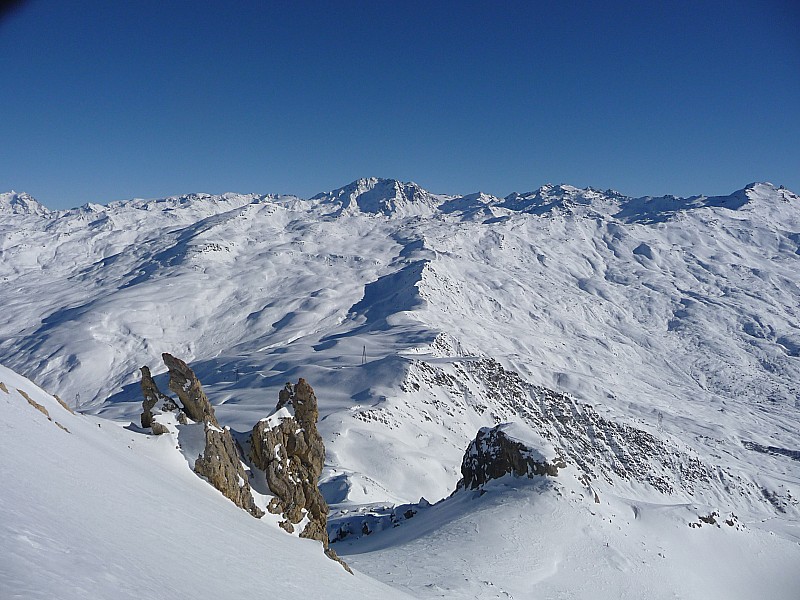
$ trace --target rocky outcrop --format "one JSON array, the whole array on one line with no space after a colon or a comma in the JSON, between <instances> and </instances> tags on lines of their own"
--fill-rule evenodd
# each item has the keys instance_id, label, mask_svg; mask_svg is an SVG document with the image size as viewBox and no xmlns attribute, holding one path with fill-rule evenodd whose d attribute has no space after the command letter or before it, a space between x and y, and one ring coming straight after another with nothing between
<instances>
[{"instance_id":1,"label":"rocky outcrop","mask_svg":"<svg viewBox=\"0 0 800 600\"><path fill-rule=\"evenodd\" d=\"M462 478L459 482L457 489L480 489L489 481L510 474L518 477L557 476L559 469L566 468L566 462L556 453L552 453L548 456L512 436L509 431L509 424L501 424L491 428L481 428L475 439L470 444L463 458L461 468Z\"/></svg>"},{"instance_id":2,"label":"rocky outcrop","mask_svg":"<svg viewBox=\"0 0 800 600\"><path fill-rule=\"evenodd\" d=\"M258 422L251 432L249 457L253 466L264 471L269 489L274 496L268 506L268 510L283 517L280 526L291 534L300 526L299 536L320 541L329 557L339 562L350 573L349 568L330 547L326 525L329 508L317 485L324 465L325 451L322 438L317 429L318 405L313 389L303 378L295 385L289 383L281 390L276 408L270 416ZM162 357L169 371L169 389L179 397L177 402L160 391L146 366L141 368L143 401L142 426L155 432L177 432L179 425L204 428L205 444L203 451L194 461L194 470L234 503L259 518L265 513L255 504L247 476L241 462L240 449L229 429L221 427L197 377L185 362L165 352ZM160 415L181 408L176 418L165 419Z\"/></svg>"},{"instance_id":3,"label":"rocky outcrop","mask_svg":"<svg viewBox=\"0 0 800 600\"><path fill-rule=\"evenodd\" d=\"M161 355L170 373L169 389L176 393L183 408L177 415L177 422L188 426L204 428L205 443L203 451L194 459L194 471L237 505L259 518L265 514L255 503L246 473L242 465L240 452L229 428L221 428L217 420L212 406L208 400L197 377L184 361L165 353ZM152 377L149 368L141 367L142 377L141 386L144 398L141 418L142 426L151 429L154 434L170 433L170 424L159 422L158 415L176 410L179 404L160 391Z\"/></svg>"},{"instance_id":4,"label":"rocky outcrop","mask_svg":"<svg viewBox=\"0 0 800 600\"><path fill-rule=\"evenodd\" d=\"M213 408L203 391L201 384L192 370L185 362L167 353L163 353L162 358L169 371L170 378L168 386L178 397L188 418L198 422L209 422L215 426L219 427Z\"/></svg>"},{"instance_id":5,"label":"rocky outcrop","mask_svg":"<svg viewBox=\"0 0 800 600\"><path fill-rule=\"evenodd\" d=\"M238 449L229 428L221 429L205 422L205 449L195 462L194 469L196 473L206 479L227 498L259 519L264 513L254 502L247 476L242 466Z\"/></svg>"},{"instance_id":6,"label":"rocky outcrop","mask_svg":"<svg viewBox=\"0 0 800 600\"><path fill-rule=\"evenodd\" d=\"M318 482L324 463L325 451L323 441L316 425L318 414L317 399L311 387L302 377L294 387L290 382L281 390L275 412L255 425L251 436L250 455L253 465L265 472L268 486L275 496L267 507L270 512L282 515L284 519L279 525L291 533L298 524L305 523L299 536L318 540L322 543L327 555L341 563L349 571L347 565L341 561L330 546L326 526L328 507L318 487Z\"/></svg>"},{"instance_id":7,"label":"rocky outcrop","mask_svg":"<svg viewBox=\"0 0 800 600\"><path fill-rule=\"evenodd\" d=\"M144 366L140 368L142 377L141 386L143 397L143 411L141 417L141 424L143 428L151 428L154 434L159 435L168 431L163 425L154 421L154 413L162 412L170 412L176 410L177 406L173 400L161 392L154 380L148 367Z\"/></svg>"}]
</instances>

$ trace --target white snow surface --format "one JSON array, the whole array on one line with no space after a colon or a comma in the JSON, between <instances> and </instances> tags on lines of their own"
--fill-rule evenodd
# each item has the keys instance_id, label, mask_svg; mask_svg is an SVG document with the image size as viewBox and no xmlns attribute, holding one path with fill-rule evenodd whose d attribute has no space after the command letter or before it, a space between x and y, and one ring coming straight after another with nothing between
<instances>
[{"instance_id":1,"label":"white snow surface","mask_svg":"<svg viewBox=\"0 0 800 600\"><path fill-rule=\"evenodd\" d=\"M191 472L167 435L158 437L136 433L106 419L69 413L56 400L26 379L0 365L0 430L0 480L4 483L0 497L0 598L51 599L229 598L266 596L277 598L400 598L409 597L357 572L354 577L324 555L319 543L287 535L272 522L255 520ZM49 418L29 404L19 389L47 410Z\"/></svg>"},{"instance_id":2,"label":"white snow surface","mask_svg":"<svg viewBox=\"0 0 800 600\"><path fill-rule=\"evenodd\" d=\"M137 420L141 407L137 368L147 363L166 390L162 351L187 360L200 378L222 424L244 432L272 412L284 382L303 377L316 389L327 456L321 484L335 520L405 503L446 498L455 488L464 451L480 428L513 421L536 452L563 453L570 470L553 486L506 479L475 500L469 493L443 501L392 531L340 541L333 546L357 567L421 597L585 597L594 589L606 590L599 597L752 597L747 582L768 578L772 598L795 598L798 580L775 570L799 565L800 411L800 197L769 183L756 183L725 197L627 197L617 192L552 185L510 196L433 194L412 183L370 178L306 200L291 196L197 194L150 201L136 200L55 212L0 210L0 362L32 378L82 411L123 425ZM527 551L505 534L524 512L520 540L539 540L539 528L552 537L530 549L527 566L511 572L497 556ZM736 515L741 528L687 525L712 512ZM725 556L732 567L715 571L703 557ZM668 559L645 556L660 538ZM558 564L535 563L541 553L566 557ZM622 528L620 514L645 515ZM632 562L622 569L608 548ZM482 534L463 537L474 522ZM648 564L661 579L647 580ZM625 581L642 580L626 592Z\"/></svg>"},{"instance_id":3,"label":"white snow surface","mask_svg":"<svg viewBox=\"0 0 800 600\"><path fill-rule=\"evenodd\" d=\"M378 531L351 544L344 541L335 546L350 564L420 598L472 599L477 598L532 599L544 598L655 599L693 598L714 599L795 598L800 585L798 541L783 539L770 530L733 525L688 527L688 523L699 523L697 504L654 504L623 497L607 496L597 505L568 480L565 486L540 478L530 482L504 478L486 487L484 495L463 492L413 517L400 527Z\"/></svg>"}]
</instances>

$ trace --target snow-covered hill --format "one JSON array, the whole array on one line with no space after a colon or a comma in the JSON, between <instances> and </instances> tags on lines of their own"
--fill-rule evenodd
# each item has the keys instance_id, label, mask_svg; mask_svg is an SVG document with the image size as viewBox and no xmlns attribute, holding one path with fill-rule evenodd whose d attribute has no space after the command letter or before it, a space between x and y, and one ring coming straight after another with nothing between
<instances>
[{"instance_id":1,"label":"snow-covered hill","mask_svg":"<svg viewBox=\"0 0 800 600\"><path fill-rule=\"evenodd\" d=\"M408 597L357 572L354 577L323 555L318 542L285 535L274 523L257 521L234 505L192 473L170 439L137 433L104 419L70 413L56 399L14 372L0 365L0 478L3 484L0 496L0 597L34 599L211 598L267 595L278 598L322 597L327 598Z\"/></svg>"},{"instance_id":2,"label":"snow-covered hill","mask_svg":"<svg viewBox=\"0 0 800 600\"><path fill-rule=\"evenodd\" d=\"M797 548L800 433L800 197L770 184L752 184L726 197L630 198L617 192L548 185L533 192L508 196L431 194L415 184L371 178L308 199L250 195L194 195L150 201L139 200L40 214L0 211L0 362L28 375L81 410L123 423L138 419L138 366L157 367L165 350L188 361L201 379L221 422L243 432L262 416L285 382L304 376L317 391L327 457L322 486L335 518L380 512L390 505L445 498L455 489L463 452L479 428L507 421L523 424L562 452L572 471L566 489L592 489L605 502L669 507L658 513L681 514L685 504L736 514L749 531L768 520L786 548Z\"/></svg>"}]
</instances>

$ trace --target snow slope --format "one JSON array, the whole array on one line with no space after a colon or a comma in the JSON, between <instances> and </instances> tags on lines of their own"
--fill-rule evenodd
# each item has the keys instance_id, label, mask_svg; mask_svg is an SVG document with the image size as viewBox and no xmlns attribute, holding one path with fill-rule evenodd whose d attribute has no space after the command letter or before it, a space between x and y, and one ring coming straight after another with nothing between
<instances>
[{"instance_id":1,"label":"snow slope","mask_svg":"<svg viewBox=\"0 0 800 600\"><path fill-rule=\"evenodd\" d=\"M0 366L0 457L0 477L2 481L0 535L0 597L34 599L137 598L215 598L265 595L278 598L365 598L374 597L399 598L407 596L358 573L353 577L323 554L319 543L287 535L273 523L259 521L235 506L194 474L168 438L141 434L104 419L70 413L50 395L7 368Z\"/></svg>"},{"instance_id":2,"label":"snow slope","mask_svg":"<svg viewBox=\"0 0 800 600\"><path fill-rule=\"evenodd\" d=\"M606 496L600 505L581 494L581 489L567 481L515 480L509 476L486 487L486 493L463 492L419 513L399 527L376 532L353 541L336 543L336 548L352 565L420 598L498 598L519 600L541 598L659 599L690 598L719 599L794 598L800 588L799 543L783 539L767 528L704 524L698 518L700 506L689 504L655 504L624 497Z\"/></svg>"},{"instance_id":3,"label":"snow slope","mask_svg":"<svg viewBox=\"0 0 800 600\"><path fill-rule=\"evenodd\" d=\"M223 423L243 432L267 413L284 382L303 376L314 386L320 401L320 427L328 452L322 486L336 518L392 505L445 498L455 489L462 453L479 428L506 421L523 423L561 449L604 500L662 506L695 505L737 514L751 533L764 519L773 524L777 549L796 543L800 489L800 320L800 219L798 195L770 184L752 184L726 197L629 198L617 192L552 185L502 199L485 194L454 196L428 193L415 184L371 178L309 199L254 195L192 196L85 207L38 216L0 212L0 300L0 361L38 381L82 409L124 424L139 417L138 366L158 368L160 352L168 351L192 363ZM666 532L677 522L672 516L655 519ZM362 563L379 574L378 560ZM682 514L678 507L653 514Z\"/></svg>"}]
</instances>

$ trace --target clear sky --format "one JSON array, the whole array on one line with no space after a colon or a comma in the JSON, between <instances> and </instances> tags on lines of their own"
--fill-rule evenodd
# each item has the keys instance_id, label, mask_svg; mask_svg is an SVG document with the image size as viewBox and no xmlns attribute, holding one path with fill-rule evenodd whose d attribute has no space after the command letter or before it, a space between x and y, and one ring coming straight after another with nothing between
<instances>
[{"instance_id":1,"label":"clear sky","mask_svg":"<svg viewBox=\"0 0 800 600\"><path fill-rule=\"evenodd\" d=\"M370 175L415 181L432 192L451 193L529 191L549 182L614 189L627 194L727 194L753 181L770 181L800 192L800 6L797 0L626 2L447 2L429 1L301 2L126 0L29 0L4 13L0 25L0 190L27 191L52 209L136 197L150 198L193 192L295 193L307 197Z\"/></svg>"}]
</instances>

